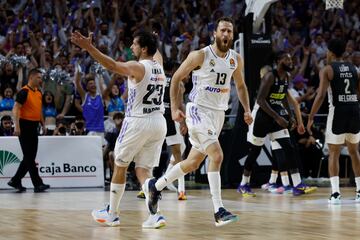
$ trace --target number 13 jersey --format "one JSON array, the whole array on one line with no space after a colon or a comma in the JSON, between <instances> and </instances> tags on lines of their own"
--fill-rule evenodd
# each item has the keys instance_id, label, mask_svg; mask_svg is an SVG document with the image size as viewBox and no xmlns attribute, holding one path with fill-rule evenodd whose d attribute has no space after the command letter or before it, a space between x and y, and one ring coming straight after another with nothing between
<instances>
[{"instance_id":1,"label":"number 13 jersey","mask_svg":"<svg viewBox=\"0 0 360 240\"><path fill-rule=\"evenodd\" d=\"M126 113L126 117L145 117L154 114L159 113L164 114L164 103L163 105L164 90L166 82L165 79L166 79L163 68L158 62L151 60L142 60L138 62L144 65L145 69L144 79L138 83L135 83L128 78L128 99Z\"/></svg>"},{"instance_id":2,"label":"number 13 jersey","mask_svg":"<svg viewBox=\"0 0 360 240\"><path fill-rule=\"evenodd\" d=\"M193 71L192 79L193 83L193 88L189 96L191 102L215 110L222 110L226 111L228 108L228 103L230 95L230 87L231 89L230 81L234 72L238 65L237 54L234 50L230 49L227 53L224 58L217 56L214 49L210 45L202 49L205 55L204 60L200 68Z\"/></svg>"}]
</instances>

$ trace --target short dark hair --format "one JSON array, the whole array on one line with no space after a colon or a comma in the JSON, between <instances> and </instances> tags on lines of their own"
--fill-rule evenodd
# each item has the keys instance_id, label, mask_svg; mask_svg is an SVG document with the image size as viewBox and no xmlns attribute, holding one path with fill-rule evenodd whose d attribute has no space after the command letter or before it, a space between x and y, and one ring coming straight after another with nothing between
<instances>
[{"instance_id":1,"label":"short dark hair","mask_svg":"<svg viewBox=\"0 0 360 240\"><path fill-rule=\"evenodd\" d=\"M95 81L95 75L91 73L90 73L86 75L84 80L85 84L86 85L87 85L89 81Z\"/></svg>"},{"instance_id":2,"label":"short dark hair","mask_svg":"<svg viewBox=\"0 0 360 240\"><path fill-rule=\"evenodd\" d=\"M344 53L346 48L346 43L342 39L336 38L335 39L331 39L328 43L328 50L332 52L335 56L339 58L340 56L341 58Z\"/></svg>"},{"instance_id":3,"label":"short dark hair","mask_svg":"<svg viewBox=\"0 0 360 240\"><path fill-rule=\"evenodd\" d=\"M32 77L30 76L40 73L41 74L44 72L39 68L34 68L30 70L28 74L28 78Z\"/></svg>"},{"instance_id":4,"label":"short dark hair","mask_svg":"<svg viewBox=\"0 0 360 240\"><path fill-rule=\"evenodd\" d=\"M133 36L134 38L138 38L138 42L141 48L147 47L147 54L151 56L152 56L156 53L157 49L157 37L153 34L147 31L136 31Z\"/></svg>"},{"instance_id":5,"label":"short dark hair","mask_svg":"<svg viewBox=\"0 0 360 240\"><path fill-rule=\"evenodd\" d=\"M10 115L4 115L1 119L1 126L3 122L6 121L12 121L12 119Z\"/></svg>"},{"instance_id":6,"label":"short dark hair","mask_svg":"<svg viewBox=\"0 0 360 240\"><path fill-rule=\"evenodd\" d=\"M118 119L124 119L125 116L123 112L116 112L113 116L113 120Z\"/></svg>"},{"instance_id":7,"label":"short dark hair","mask_svg":"<svg viewBox=\"0 0 360 240\"><path fill-rule=\"evenodd\" d=\"M229 22L233 25L234 25L232 18L228 17L221 17L217 19L215 25L214 31L216 31L220 22L222 21Z\"/></svg>"}]
</instances>

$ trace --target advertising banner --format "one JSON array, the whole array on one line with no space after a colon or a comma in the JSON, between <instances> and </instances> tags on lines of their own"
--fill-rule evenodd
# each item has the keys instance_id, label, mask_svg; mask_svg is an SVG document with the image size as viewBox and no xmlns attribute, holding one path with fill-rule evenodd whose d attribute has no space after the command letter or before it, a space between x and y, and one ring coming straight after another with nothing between
<instances>
[{"instance_id":1,"label":"advertising banner","mask_svg":"<svg viewBox=\"0 0 360 240\"><path fill-rule=\"evenodd\" d=\"M50 184L51 187L104 187L103 164L101 138L97 136L41 136L39 139L38 151L36 161L40 174L45 184ZM19 141L17 137L0 137L0 189L11 188L6 184L15 173L23 157ZM29 174L28 173L22 181L24 187L33 188Z\"/></svg>"}]
</instances>

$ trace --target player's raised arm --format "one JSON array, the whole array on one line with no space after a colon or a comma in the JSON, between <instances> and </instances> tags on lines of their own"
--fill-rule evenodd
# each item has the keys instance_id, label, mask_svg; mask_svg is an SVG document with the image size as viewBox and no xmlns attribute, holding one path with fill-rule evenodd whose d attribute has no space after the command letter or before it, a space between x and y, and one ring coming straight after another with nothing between
<instances>
[{"instance_id":1,"label":"player's raised arm","mask_svg":"<svg viewBox=\"0 0 360 240\"><path fill-rule=\"evenodd\" d=\"M137 80L141 80L145 74L145 70L144 66L136 61L130 61L125 63L121 62L117 62L108 56L100 52L92 43L93 32L92 34L91 32L87 38L77 31L71 34L71 42L86 50L92 57L107 69L111 71L122 75L131 76Z\"/></svg>"},{"instance_id":2,"label":"player's raised arm","mask_svg":"<svg viewBox=\"0 0 360 240\"><path fill-rule=\"evenodd\" d=\"M204 52L201 50L197 51L195 51L190 53L189 55L174 74L171 82L170 91L170 99L171 103L172 115L173 120L181 122L185 118L185 114L180 110L182 102L178 100L182 98L178 95L182 94L180 90L181 86L180 85L182 80L188 76L192 70L196 69L197 67L201 67L201 65L204 59Z\"/></svg>"}]
</instances>

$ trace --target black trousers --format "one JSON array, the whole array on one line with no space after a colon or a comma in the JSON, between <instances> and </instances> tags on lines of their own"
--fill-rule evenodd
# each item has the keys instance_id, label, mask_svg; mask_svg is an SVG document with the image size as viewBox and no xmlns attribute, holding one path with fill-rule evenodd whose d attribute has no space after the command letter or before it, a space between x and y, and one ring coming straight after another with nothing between
<instances>
[{"instance_id":1,"label":"black trousers","mask_svg":"<svg viewBox=\"0 0 360 240\"><path fill-rule=\"evenodd\" d=\"M20 134L19 139L21 147L23 154L23 159L19 166L15 175L12 179L15 183L21 183L21 179L27 174L28 170L34 187L38 186L43 184L42 180L39 175L38 169L35 162L38 146L38 128L39 122L35 121L31 121L20 119Z\"/></svg>"}]
</instances>

